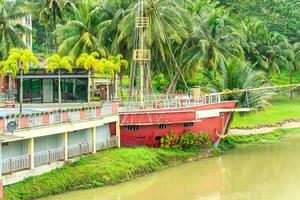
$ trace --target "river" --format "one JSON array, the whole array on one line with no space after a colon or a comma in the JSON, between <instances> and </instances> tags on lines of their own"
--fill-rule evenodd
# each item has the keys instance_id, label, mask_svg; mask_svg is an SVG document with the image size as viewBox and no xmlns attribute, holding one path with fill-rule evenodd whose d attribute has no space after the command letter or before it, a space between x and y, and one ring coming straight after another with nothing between
<instances>
[{"instance_id":1,"label":"river","mask_svg":"<svg viewBox=\"0 0 300 200\"><path fill-rule=\"evenodd\" d=\"M249 200L281 200L285 199L292 200L300 200L300 137L290 136L283 139L278 143L263 145L247 145L240 147L232 153L219 157L207 159L182 165L181 166L168 169L125 183L113 186L81 191L72 192L47 198L44 200L148 200Z\"/></svg>"}]
</instances>

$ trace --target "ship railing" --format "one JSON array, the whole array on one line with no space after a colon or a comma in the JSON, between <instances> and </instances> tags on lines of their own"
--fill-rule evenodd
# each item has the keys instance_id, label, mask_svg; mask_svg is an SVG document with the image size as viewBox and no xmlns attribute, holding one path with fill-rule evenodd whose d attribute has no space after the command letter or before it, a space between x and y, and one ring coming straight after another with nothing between
<instances>
[{"instance_id":1,"label":"ship railing","mask_svg":"<svg viewBox=\"0 0 300 200\"><path fill-rule=\"evenodd\" d=\"M15 158L6 159L2 160L2 172L3 174L8 173L12 173L13 171L17 171L30 168L30 155L22 155L24 156L13 157Z\"/></svg>"},{"instance_id":2,"label":"ship railing","mask_svg":"<svg viewBox=\"0 0 300 200\"><path fill-rule=\"evenodd\" d=\"M97 152L98 150L102 150L110 148L117 147L118 139L118 137L116 136L112 136L114 137L107 138L96 142L96 148Z\"/></svg>"},{"instance_id":3,"label":"ship railing","mask_svg":"<svg viewBox=\"0 0 300 200\"><path fill-rule=\"evenodd\" d=\"M221 94L217 93L213 94L203 95L196 97L194 97L186 95L187 96L181 95L165 95L151 96L151 98L148 98L149 96L143 101L143 103L137 101L127 102L123 102L121 109L124 112L131 112L141 110L159 110L164 109L181 108L198 106L212 104L221 102Z\"/></svg>"},{"instance_id":4,"label":"ship railing","mask_svg":"<svg viewBox=\"0 0 300 200\"><path fill-rule=\"evenodd\" d=\"M79 144L73 145L68 147L68 158L70 158L83 155L89 154L90 152L91 145L88 143L82 143L84 144Z\"/></svg>"},{"instance_id":5,"label":"ship railing","mask_svg":"<svg viewBox=\"0 0 300 200\"><path fill-rule=\"evenodd\" d=\"M57 148L59 149L48 150L50 151L45 151L37 153L34 154L34 162L35 166L37 166L47 164L51 164L52 162L63 161L64 159L64 148Z\"/></svg>"}]
</instances>

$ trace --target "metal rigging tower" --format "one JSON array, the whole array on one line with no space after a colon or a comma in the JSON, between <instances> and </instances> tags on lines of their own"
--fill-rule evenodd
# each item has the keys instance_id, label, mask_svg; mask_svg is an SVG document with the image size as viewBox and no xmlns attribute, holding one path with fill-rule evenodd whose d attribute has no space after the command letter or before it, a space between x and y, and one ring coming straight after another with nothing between
<instances>
[{"instance_id":1,"label":"metal rigging tower","mask_svg":"<svg viewBox=\"0 0 300 200\"><path fill-rule=\"evenodd\" d=\"M152 83L147 82L147 78L145 78L145 71L149 72L150 68L151 56L151 51L146 47L148 46L146 40L148 30L150 26L150 18L145 13L145 0L138 0L137 15L135 21L135 41L133 53L133 61L135 66L139 67L140 76L139 83L139 97L140 107L142 108L144 107L144 103L145 85L147 89L146 85ZM134 70L133 73L135 73Z\"/></svg>"}]
</instances>

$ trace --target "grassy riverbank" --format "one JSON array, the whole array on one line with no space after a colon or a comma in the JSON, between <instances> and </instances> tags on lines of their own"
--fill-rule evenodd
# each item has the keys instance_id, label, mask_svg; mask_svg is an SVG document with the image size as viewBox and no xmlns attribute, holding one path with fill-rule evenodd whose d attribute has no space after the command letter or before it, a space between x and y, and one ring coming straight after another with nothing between
<instances>
[{"instance_id":1,"label":"grassy riverbank","mask_svg":"<svg viewBox=\"0 0 300 200\"><path fill-rule=\"evenodd\" d=\"M13 185L5 187L4 192L5 196L4 199L11 199L18 200L33 199L80 189L84 189L98 187L115 184L133 179L133 178L141 176L163 168L169 167L181 163L189 161L208 157L220 154L220 150L214 148L203 150L184 151L169 149L157 149L142 147L138 148L123 148L104 151L94 155L87 156L72 164L69 164L60 169L53 170L53 171L40 176L32 177Z\"/></svg>"},{"instance_id":2,"label":"grassy riverbank","mask_svg":"<svg viewBox=\"0 0 300 200\"><path fill-rule=\"evenodd\" d=\"M296 134L300 134L300 128L296 128L292 129L278 129L272 132L263 134L243 135L232 135L227 138L226 139L227 143L234 144L234 145L241 144L258 144L271 143L279 141L283 136L288 135Z\"/></svg>"},{"instance_id":3,"label":"grassy riverbank","mask_svg":"<svg viewBox=\"0 0 300 200\"><path fill-rule=\"evenodd\" d=\"M281 123L287 120L298 119L300 119L300 96L296 96L295 98L291 100L288 96L276 96L272 101L270 106L263 111L254 112L246 115L236 115L233 122L232 127L233 128L252 128L264 126L273 126L277 124Z\"/></svg>"}]
</instances>

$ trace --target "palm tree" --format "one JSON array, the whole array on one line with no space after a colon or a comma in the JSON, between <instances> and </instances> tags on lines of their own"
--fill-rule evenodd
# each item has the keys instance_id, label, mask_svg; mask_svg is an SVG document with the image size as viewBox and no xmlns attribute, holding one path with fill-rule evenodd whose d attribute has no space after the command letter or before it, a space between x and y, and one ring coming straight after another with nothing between
<instances>
[{"instance_id":1,"label":"palm tree","mask_svg":"<svg viewBox=\"0 0 300 200\"><path fill-rule=\"evenodd\" d=\"M37 66L38 64L38 60L37 58L30 49L26 49L24 50L16 48L14 48L10 50L8 58L6 62L7 62L7 65L13 67L17 69L11 69L7 68L7 70L18 71L20 72L20 114L22 114L23 102L23 74L27 74L30 66Z\"/></svg>"},{"instance_id":2,"label":"palm tree","mask_svg":"<svg viewBox=\"0 0 300 200\"><path fill-rule=\"evenodd\" d=\"M100 73L102 72L104 68L99 59L98 60L99 54L96 52L94 52L90 54L90 55L86 53L81 54L77 60L76 61L76 66L78 67L82 67L86 70L88 71L88 103L90 103L90 91L91 77L91 73Z\"/></svg>"},{"instance_id":3,"label":"palm tree","mask_svg":"<svg viewBox=\"0 0 300 200\"><path fill-rule=\"evenodd\" d=\"M203 73L208 82L207 88L209 91L218 92L240 90L259 88L267 85L264 79L263 73L254 70L253 67L255 66L251 66L246 61L240 60L236 58L231 58L223 65L217 79L213 77L211 73ZM250 91L248 92L244 92L228 94L226 97L229 100L239 100L239 106L244 107L254 107L258 106L262 107L266 105L271 96L271 93L259 91Z\"/></svg>"},{"instance_id":4,"label":"palm tree","mask_svg":"<svg viewBox=\"0 0 300 200\"><path fill-rule=\"evenodd\" d=\"M212 73L212 77L216 78L217 72L222 68L229 57L239 57L243 55L243 50L241 44L241 40L243 39L243 35L238 32L236 22L231 19L228 12L222 8L218 8L213 4L197 6L199 2L194 3L193 30L180 51L182 52L180 56L182 61L182 67L181 71L186 72L199 68L206 69L210 73ZM180 76L180 71L177 71L171 80L171 83L168 90L168 93L173 93Z\"/></svg>"},{"instance_id":5,"label":"palm tree","mask_svg":"<svg viewBox=\"0 0 300 200\"><path fill-rule=\"evenodd\" d=\"M125 74L121 73L121 71L122 68L125 69L128 67L128 61L122 58L124 57L120 54L116 55L118 56L112 56L114 55L109 56L109 60L114 64L113 68L115 71L116 75L114 76L116 87L116 94L117 94L117 75L119 75L120 79L120 90L122 100L123 98L123 85L122 76ZM118 97L117 96L117 95L114 96Z\"/></svg>"},{"instance_id":6,"label":"palm tree","mask_svg":"<svg viewBox=\"0 0 300 200\"><path fill-rule=\"evenodd\" d=\"M281 69L285 68L287 63L288 49L292 49L286 37L276 32L272 32L268 34L264 44L259 48L259 51L262 56L261 55L261 60L259 60L259 65L265 73L265 78L269 80L269 74L274 73L280 74L281 70Z\"/></svg>"},{"instance_id":7,"label":"palm tree","mask_svg":"<svg viewBox=\"0 0 300 200\"><path fill-rule=\"evenodd\" d=\"M10 49L15 47L18 48L26 48L26 46L19 36L20 33L25 34L30 31L25 27L16 21L21 17L23 17L27 14L22 10L22 6L24 5L24 1L22 0L10 1L5 0L1 0L0 3L0 30L1 34L0 41L0 56L2 59L7 59Z\"/></svg>"},{"instance_id":8,"label":"palm tree","mask_svg":"<svg viewBox=\"0 0 300 200\"><path fill-rule=\"evenodd\" d=\"M64 69L68 71L69 73L72 72L73 67L72 66L72 61L71 57L68 56L62 57L60 55L56 54L54 54L47 59L47 72L51 72L52 73L57 70L58 72L58 102L60 107L61 105L62 100L61 95L61 69Z\"/></svg>"},{"instance_id":9,"label":"palm tree","mask_svg":"<svg viewBox=\"0 0 300 200\"><path fill-rule=\"evenodd\" d=\"M39 15L39 19L44 23L46 30L48 32L49 23L51 20L52 25L56 28L59 20L63 20L64 12L68 10L71 10L74 6L73 2L68 0L44 0L36 2L36 1L31 0L32 6L34 12L38 11ZM58 52L58 42L57 35L54 31L55 36L54 37L54 43L56 52ZM48 37L48 33L45 34L47 34Z\"/></svg>"},{"instance_id":10,"label":"palm tree","mask_svg":"<svg viewBox=\"0 0 300 200\"><path fill-rule=\"evenodd\" d=\"M58 51L59 55L68 55L74 58L78 58L82 53L91 53L97 50L102 56L106 56L106 49L98 46L98 33L102 25L101 14L101 8L99 7L94 8L89 0L83 0L79 7L74 7L73 11L72 20L66 24L58 27L55 32L58 36L60 44Z\"/></svg>"}]
</instances>

